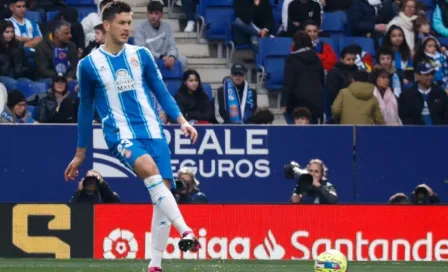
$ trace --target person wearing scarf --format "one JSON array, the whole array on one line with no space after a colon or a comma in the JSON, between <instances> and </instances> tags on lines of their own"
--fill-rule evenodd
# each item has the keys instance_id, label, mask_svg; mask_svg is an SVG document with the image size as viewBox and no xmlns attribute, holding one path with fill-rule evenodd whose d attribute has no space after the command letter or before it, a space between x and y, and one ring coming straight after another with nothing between
<instances>
[{"instance_id":1,"label":"person wearing scarf","mask_svg":"<svg viewBox=\"0 0 448 272\"><path fill-rule=\"evenodd\" d=\"M385 124L390 125L402 125L398 112L398 104L397 100L390 87L390 78L389 71L383 68L375 68L370 76L372 84L375 84L374 95L378 100L379 105L384 118Z\"/></svg>"},{"instance_id":2,"label":"person wearing scarf","mask_svg":"<svg viewBox=\"0 0 448 272\"><path fill-rule=\"evenodd\" d=\"M390 21L387 27L387 31L393 25L401 27L404 33L406 41L411 51L414 52L415 42L414 21L418 18L417 14L416 5L416 0L405 0L402 9L396 17Z\"/></svg>"},{"instance_id":3,"label":"person wearing scarf","mask_svg":"<svg viewBox=\"0 0 448 272\"><path fill-rule=\"evenodd\" d=\"M439 42L436 38L432 36L428 36L422 40L421 46L419 46L419 49L416 54L415 57L416 62L429 61L434 66L436 71L434 77L434 82L443 89L447 88L448 76L448 65L446 56L440 52L441 46Z\"/></svg>"},{"instance_id":4,"label":"person wearing scarf","mask_svg":"<svg viewBox=\"0 0 448 272\"><path fill-rule=\"evenodd\" d=\"M231 78L225 78L223 82L224 86L218 89L214 102L215 106L215 116L217 123L224 124L222 123L231 124L240 124L251 123L251 119L257 108L257 93L251 89L248 83L245 79L245 77L247 70L244 64L236 63L231 67Z\"/></svg>"},{"instance_id":5,"label":"person wearing scarf","mask_svg":"<svg viewBox=\"0 0 448 272\"><path fill-rule=\"evenodd\" d=\"M315 21L309 20L304 23L304 28L305 32L309 35L312 41L313 46L318 56L322 62L323 66L326 71L330 71L334 67L338 60L336 55L332 47L328 44L320 41L319 36L319 26Z\"/></svg>"},{"instance_id":6,"label":"person wearing scarf","mask_svg":"<svg viewBox=\"0 0 448 272\"><path fill-rule=\"evenodd\" d=\"M21 92L17 90L12 91L8 92L8 98L6 106L0 114L0 123L24 123L28 124L33 123L37 123L31 116L31 115L27 110L27 102L25 96Z\"/></svg>"}]
</instances>

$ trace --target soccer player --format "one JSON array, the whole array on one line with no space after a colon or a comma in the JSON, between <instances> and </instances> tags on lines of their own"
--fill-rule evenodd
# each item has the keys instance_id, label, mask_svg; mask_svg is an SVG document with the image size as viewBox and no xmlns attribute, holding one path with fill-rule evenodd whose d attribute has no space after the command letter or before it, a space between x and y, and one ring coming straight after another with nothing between
<instances>
[{"instance_id":1,"label":"soccer player","mask_svg":"<svg viewBox=\"0 0 448 272\"><path fill-rule=\"evenodd\" d=\"M82 60L78 66L78 79L80 100L78 122L78 141L76 155L64 172L66 180L75 179L78 175L78 169L84 160L92 129L92 119L95 105L100 117L106 142L111 152L125 165L134 171L144 182L154 205L154 212L152 222L152 259L148 268L149 272L161 271L162 254L166 247L171 223L182 236L178 247L183 251L197 251L200 247L198 240L185 222L169 188L172 178L169 148L158 117L154 109L150 91L151 90L170 118L177 121L185 135L190 137L193 143L197 141L197 132L183 117L175 101L166 88L156 64L150 52L145 48L126 44L129 38L132 15L130 5L120 1L115 1L104 6L102 17L106 34L105 44Z\"/></svg>"}]
</instances>

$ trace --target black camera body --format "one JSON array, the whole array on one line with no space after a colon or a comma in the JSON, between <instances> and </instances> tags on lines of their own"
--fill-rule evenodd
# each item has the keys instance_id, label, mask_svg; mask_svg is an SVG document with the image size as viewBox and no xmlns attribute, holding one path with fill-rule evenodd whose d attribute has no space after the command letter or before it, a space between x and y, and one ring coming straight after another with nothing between
<instances>
[{"instance_id":1,"label":"black camera body","mask_svg":"<svg viewBox=\"0 0 448 272\"><path fill-rule=\"evenodd\" d=\"M100 184L99 179L95 176L88 176L84 178L83 183L83 190L86 194L90 195L94 195L98 193Z\"/></svg>"},{"instance_id":2,"label":"black camera body","mask_svg":"<svg viewBox=\"0 0 448 272\"><path fill-rule=\"evenodd\" d=\"M185 181L184 181L181 179L177 178L175 179L176 191L181 191L187 189L187 185L186 185Z\"/></svg>"},{"instance_id":3,"label":"black camera body","mask_svg":"<svg viewBox=\"0 0 448 272\"><path fill-rule=\"evenodd\" d=\"M295 179L296 181L296 189L295 191L299 194L306 195L312 187L313 179L312 175L308 173L309 172L305 169L301 169L299 164L296 162L292 161L291 163L284 165L284 174L286 179Z\"/></svg>"}]
</instances>

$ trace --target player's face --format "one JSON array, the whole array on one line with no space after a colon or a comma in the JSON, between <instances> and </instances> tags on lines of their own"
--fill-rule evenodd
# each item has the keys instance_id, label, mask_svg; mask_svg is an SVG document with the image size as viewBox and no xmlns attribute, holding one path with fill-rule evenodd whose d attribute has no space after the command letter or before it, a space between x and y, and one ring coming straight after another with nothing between
<instances>
[{"instance_id":1,"label":"player's face","mask_svg":"<svg viewBox=\"0 0 448 272\"><path fill-rule=\"evenodd\" d=\"M198 87L199 83L198 79L197 78L194 74L191 74L185 82L186 86L187 86L188 90L192 91L196 91Z\"/></svg>"},{"instance_id":2,"label":"player's face","mask_svg":"<svg viewBox=\"0 0 448 272\"><path fill-rule=\"evenodd\" d=\"M24 17L26 10L27 10L25 1L17 1L19 2L10 5L10 9L12 13L15 17L22 18Z\"/></svg>"},{"instance_id":3,"label":"player's face","mask_svg":"<svg viewBox=\"0 0 448 272\"><path fill-rule=\"evenodd\" d=\"M313 177L319 180L321 180L323 176L321 169L321 166L318 164L314 163L309 166L308 171Z\"/></svg>"},{"instance_id":4,"label":"player's face","mask_svg":"<svg viewBox=\"0 0 448 272\"><path fill-rule=\"evenodd\" d=\"M307 27L306 25L305 31L310 37L313 42L315 40L318 39L318 31L319 31L317 27L317 26L312 25L308 25Z\"/></svg>"},{"instance_id":5,"label":"player's face","mask_svg":"<svg viewBox=\"0 0 448 272\"><path fill-rule=\"evenodd\" d=\"M7 42L11 42L14 37L14 29L10 27L7 27L3 33L3 39Z\"/></svg>"},{"instance_id":6,"label":"player's face","mask_svg":"<svg viewBox=\"0 0 448 272\"><path fill-rule=\"evenodd\" d=\"M103 23L106 31L106 35L115 43L120 44L124 44L128 41L130 34L131 27L132 17L131 13L124 12L116 14L114 18L111 22L107 21Z\"/></svg>"}]
</instances>

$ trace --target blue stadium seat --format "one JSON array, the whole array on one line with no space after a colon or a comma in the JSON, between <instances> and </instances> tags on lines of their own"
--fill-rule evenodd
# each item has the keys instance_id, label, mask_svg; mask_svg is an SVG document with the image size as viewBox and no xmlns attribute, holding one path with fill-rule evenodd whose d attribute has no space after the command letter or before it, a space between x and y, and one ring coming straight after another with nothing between
<instances>
[{"instance_id":1,"label":"blue stadium seat","mask_svg":"<svg viewBox=\"0 0 448 272\"><path fill-rule=\"evenodd\" d=\"M176 79L174 80L179 80L182 78L183 72L182 66L180 62L179 61L175 61L175 63L173 69L169 69L165 67L164 62L163 60L156 60L157 64L164 80L171 80Z\"/></svg>"},{"instance_id":2,"label":"blue stadium seat","mask_svg":"<svg viewBox=\"0 0 448 272\"><path fill-rule=\"evenodd\" d=\"M42 21L41 15L40 12L36 11L26 11L25 16L25 17L31 21L38 23L41 23Z\"/></svg>"},{"instance_id":3,"label":"blue stadium seat","mask_svg":"<svg viewBox=\"0 0 448 272\"><path fill-rule=\"evenodd\" d=\"M424 4L429 8L427 9L434 9L435 7L435 1L433 0L418 0L418 2L420 2Z\"/></svg>"},{"instance_id":4,"label":"blue stadium seat","mask_svg":"<svg viewBox=\"0 0 448 272\"><path fill-rule=\"evenodd\" d=\"M133 37L129 37L128 42L128 44L133 45L135 44L135 38Z\"/></svg>"},{"instance_id":5,"label":"blue stadium seat","mask_svg":"<svg viewBox=\"0 0 448 272\"><path fill-rule=\"evenodd\" d=\"M70 92L74 92L75 90L76 85L77 87L78 82L76 81L70 81L72 82L68 82L68 89Z\"/></svg>"},{"instance_id":6,"label":"blue stadium seat","mask_svg":"<svg viewBox=\"0 0 448 272\"><path fill-rule=\"evenodd\" d=\"M339 49L341 50L346 47L353 44L357 44L361 46L362 49L368 53L373 57L375 57L376 53L373 40L371 38L361 37L346 37L342 38L339 38Z\"/></svg>"},{"instance_id":7,"label":"blue stadium seat","mask_svg":"<svg viewBox=\"0 0 448 272\"><path fill-rule=\"evenodd\" d=\"M324 42L330 45L338 57L339 59L339 47L338 40L335 38L323 37L319 37L320 41Z\"/></svg>"},{"instance_id":8,"label":"blue stadium seat","mask_svg":"<svg viewBox=\"0 0 448 272\"><path fill-rule=\"evenodd\" d=\"M347 20L347 16L345 12L341 11L336 11L338 12L333 12L325 13L323 22L321 27L323 31L327 33L332 37L344 37L345 35L345 28Z\"/></svg>"},{"instance_id":9,"label":"blue stadium seat","mask_svg":"<svg viewBox=\"0 0 448 272\"><path fill-rule=\"evenodd\" d=\"M259 46L260 62L261 66L259 67L262 71L262 76L265 81L265 87L268 89L273 89L277 90L282 88L283 84L284 59L291 53L292 38L264 38L260 39Z\"/></svg>"},{"instance_id":10,"label":"blue stadium seat","mask_svg":"<svg viewBox=\"0 0 448 272\"><path fill-rule=\"evenodd\" d=\"M95 4L94 0L65 0L65 3L70 6L88 5L92 5L95 6Z\"/></svg>"},{"instance_id":11,"label":"blue stadium seat","mask_svg":"<svg viewBox=\"0 0 448 272\"><path fill-rule=\"evenodd\" d=\"M202 86L205 93L209 96L209 100L212 101L213 101L213 93L212 88L210 83L202 83Z\"/></svg>"},{"instance_id":12,"label":"blue stadium seat","mask_svg":"<svg viewBox=\"0 0 448 272\"><path fill-rule=\"evenodd\" d=\"M170 81L165 81L165 84L167 89L173 97L176 95L180 87L181 83L181 81L179 80L174 80Z\"/></svg>"},{"instance_id":13,"label":"blue stadium seat","mask_svg":"<svg viewBox=\"0 0 448 272\"><path fill-rule=\"evenodd\" d=\"M227 35L229 26L231 22L231 19L234 13L233 8L233 0L209 0L207 1L200 1L199 4L198 10L201 14L199 17L202 22L200 31L200 35L205 34L205 37L210 40L226 40Z\"/></svg>"},{"instance_id":14,"label":"blue stadium seat","mask_svg":"<svg viewBox=\"0 0 448 272\"><path fill-rule=\"evenodd\" d=\"M21 91L27 99L28 98L37 94L46 93L48 89L48 85L46 83L40 82L34 82L24 81L18 80L16 83L14 88Z\"/></svg>"},{"instance_id":15,"label":"blue stadium seat","mask_svg":"<svg viewBox=\"0 0 448 272\"><path fill-rule=\"evenodd\" d=\"M33 119L37 119L37 107L35 106L27 105L27 111L31 116Z\"/></svg>"},{"instance_id":16,"label":"blue stadium seat","mask_svg":"<svg viewBox=\"0 0 448 272\"><path fill-rule=\"evenodd\" d=\"M50 11L46 13L46 18L47 22L48 22L52 21L59 12L60 11Z\"/></svg>"},{"instance_id":17,"label":"blue stadium seat","mask_svg":"<svg viewBox=\"0 0 448 272\"><path fill-rule=\"evenodd\" d=\"M442 45L448 46L448 38L446 37L437 37L437 38Z\"/></svg>"}]
</instances>

